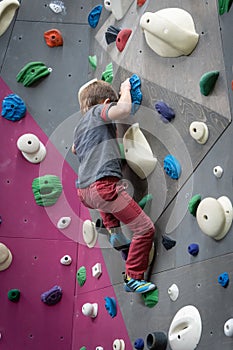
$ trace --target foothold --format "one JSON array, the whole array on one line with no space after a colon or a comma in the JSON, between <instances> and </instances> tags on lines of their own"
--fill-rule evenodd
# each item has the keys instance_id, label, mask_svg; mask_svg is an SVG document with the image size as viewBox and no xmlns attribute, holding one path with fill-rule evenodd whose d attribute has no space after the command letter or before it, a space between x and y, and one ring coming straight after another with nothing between
<instances>
[{"instance_id":1,"label":"foothold","mask_svg":"<svg viewBox=\"0 0 233 350\"><path fill-rule=\"evenodd\" d=\"M56 203L60 196L63 188L60 180L58 176L52 175L45 175L41 177L39 177L34 179L32 183L32 189L36 203L40 206L44 206L45 207L54 205Z\"/></svg>"},{"instance_id":2,"label":"foothold","mask_svg":"<svg viewBox=\"0 0 233 350\"><path fill-rule=\"evenodd\" d=\"M93 28L96 28L97 24L98 25L102 10L103 5L98 5L94 7L90 12L88 16L88 21L89 25Z\"/></svg>"},{"instance_id":3,"label":"foothold","mask_svg":"<svg viewBox=\"0 0 233 350\"><path fill-rule=\"evenodd\" d=\"M53 0L49 5L49 7L53 12L57 14L60 13L65 13L65 7L63 2L58 0Z\"/></svg>"},{"instance_id":4,"label":"foothold","mask_svg":"<svg viewBox=\"0 0 233 350\"><path fill-rule=\"evenodd\" d=\"M143 299L146 306L150 308L154 307L158 302L159 296L159 292L157 288L155 289L150 291L142 294L142 299Z\"/></svg>"},{"instance_id":5,"label":"foothold","mask_svg":"<svg viewBox=\"0 0 233 350\"><path fill-rule=\"evenodd\" d=\"M165 333L163 332L154 332L148 334L146 339L147 347L150 350L166 350L167 346L167 337Z\"/></svg>"},{"instance_id":6,"label":"foothold","mask_svg":"<svg viewBox=\"0 0 233 350\"><path fill-rule=\"evenodd\" d=\"M88 59L91 66L94 70L97 68L97 56L95 55L91 56L89 56Z\"/></svg>"},{"instance_id":7,"label":"foothold","mask_svg":"<svg viewBox=\"0 0 233 350\"><path fill-rule=\"evenodd\" d=\"M17 82L18 82L22 83L26 88L42 78L45 77L50 74L52 68L48 68L43 62L29 62L20 70L16 77Z\"/></svg>"},{"instance_id":8,"label":"foothold","mask_svg":"<svg viewBox=\"0 0 233 350\"><path fill-rule=\"evenodd\" d=\"M197 256L199 252L199 245L195 243L193 243L189 245L188 248L188 253L192 255L193 256Z\"/></svg>"},{"instance_id":9,"label":"foothold","mask_svg":"<svg viewBox=\"0 0 233 350\"><path fill-rule=\"evenodd\" d=\"M6 270L11 264L12 262L12 254L11 252L5 244L1 243L0 244L0 271Z\"/></svg>"},{"instance_id":10,"label":"foothold","mask_svg":"<svg viewBox=\"0 0 233 350\"><path fill-rule=\"evenodd\" d=\"M191 123L189 128L189 132L192 138L198 142L200 144L204 144L207 142L209 134L207 125L203 122L199 122L195 121Z\"/></svg>"},{"instance_id":11,"label":"foothold","mask_svg":"<svg viewBox=\"0 0 233 350\"><path fill-rule=\"evenodd\" d=\"M19 7L20 5L19 1L15 0L4 0L0 1L0 36L2 36L6 31L10 25L14 17L16 11Z\"/></svg>"},{"instance_id":12,"label":"foothold","mask_svg":"<svg viewBox=\"0 0 233 350\"><path fill-rule=\"evenodd\" d=\"M37 164L44 160L46 156L46 148L36 135L30 133L22 135L18 138L17 143L17 147L21 152L24 158L31 163Z\"/></svg>"},{"instance_id":13,"label":"foothold","mask_svg":"<svg viewBox=\"0 0 233 350\"><path fill-rule=\"evenodd\" d=\"M217 178L221 178L223 174L223 170L221 166L215 166L213 169L213 173Z\"/></svg>"},{"instance_id":14,"label":"foothold","mask_svg":"<svg viewBox=\"0 0 233 350\"><path fill-rule=\"evenodd\" d=\"M132 103L131 114L135 114L141 104L142 100L141 83L140 77L135 74L133 74L130 78L129 80L131 85L131 91L130 89Z\"/></svg>"},{"instance_id":15,"label":"foothold","mask_svg":"<svg viewBox=\"0 0 233 350\"><path fill-rule=\"evenodd\" d=\"M123 339L115 339L113 343L113 350L125 350L125 343Z\"/></svg>"},{"instance_id":16,"label":"foothold","mask_svg":"<svg viewBox=\"0 0 233 350\"><path fill-rule=\"evenodd\" d=\"M166 123L170 122L171 120L175 118L175 114L174 110L170 107L164 102L163 101L159 101L155 104L155 108L157 111L161 116L161 120Z\"/></svg>"},{"instance_id":17,"label":"foothold","mask_svg":"<svg viewBox=\"0 0 233 350\"><path fill-rule=\"evenodd\" d=\"M229 282L229 276L227 272L225 272L221 274L218 276L218 282L222 287L226 288L228 286Z\"/></svg>"},{"instance_id":18,"label":"foothold","mask_svg":"<svg viewBox=\"0 0 233 350\"><path fill-rule=\"evenodd\" d=\"M171 177L173 179L177 179L180 177L181 171L181 167L179 162L173 155L169 154L164 159L164 169L167 175Z\"/></svg>"},{"instance_id":19,"label":"foothold","mask_svg":"<svg viewBox=\"0 0 233 350\"><path fill-rule=\"evenodd\" d=\"M78 270L76 276L77 281L80 287L81 287L85 284L86 280L86 268L83 266L81 266Z\"/></svg>"},{"instance_id":20,"label":"foothold","mask_svg":"<svg viewBox=\"0 0 233 350\"><path fill-rule=\"evenodd\" d=\"M113 77L113 67L112 63L109 63L106 67L105 71L102 74L101 79L104 81L108 82L110 84L112 83Z\"/></svg>"},{"instance_id":21,"label":"foothold","mask_svg":"<svg viewBox=\"0 0 233 350\"><path fill-rule=\"evenodd\" d=\"M201 95L202 93L204 96L208 96L212 90L213 90L217 80L219 76L219 71L211 71L202 75L202 76L199 83Z\"/></svg>"},{"instance_id":22,"label":"foothold","mask_svg":"<svg viewBox=\"0 0 233 350\"><path fill-rule=\"evenodd\" d=\"M53 305L57 304L61 299L62 297L62 290L60 286L55 285L54 287L53 287L49 290L41 294L41 301L42 301L46 304L50 306Z\"/></svg>"},{"instance_id":23,"label":"foothold","mask_svg":"<svg viewBox=\"0 0 233 350\"><path fill-rule=\"evenodd\" d=\"M134 348L137 350L143 350L144 348L144 340L141 338L137 338L134 343Z\"/></svg>"},{"instance_id":24,"label":"foothold","mask_svg":"<svg viewBox=\"0 0 233 350\"><path fill-rule=\"evenodd\" d=\"M172 284L168 289L168 294L170 298L172 301L176 301L178 299L179 293L179 289L177 285L176 284Z\"/></svg>"},{"instance_id":25,"label":"foothold","mask_svg":"<svg viewBox=\"0 0 233 350\"><path fill-rule=\"evenodd\" d=\"M89 248L93 248L95 245L98 237L98 233L96 230L95 225L91 220L87 219L88 220L85 220L83 224L83 228L82 233L83 231L83 237L84 241L88 247Z\"/></svg>"},{"instance_id":26,"label":"foothold","mask_svg":"<svg viewBox=\"0 0 233 350\"><path fill-rule=\"evenodd\" d=\"M79 349L82 350L87 350L85 346L83 346Z\"/></svg>"},{"instance_id":27,"label":"foothold","mask_svg":"<svg viewBox=\"0 0 233 350\"><path fill-rule=\"evenodd\" d=\"M104 0L104 5L106 10L112 12L112 13L116 20L118 20L122 19L128 10L130 6L133 2L135 0Z\"/></svg>"},{"instance_id":28,"label":"foothold","mask_svg":"<svg viewBox=\"0 0 233 350\"><path fill-rule=\"evenodd\" d=\"M12 289L8 291L8 299L13 302L18 302L20 298L20 290L18 289Z\"/></svg>"},{"instance_id":29,"label":"foothold","mask_svg":"<svg viewBox=\"0 0 233 350\"><path fill-rule=\"evenodd\" d=\"M220 240L224 238L228 232L230 228L232 223L233 215L232 205L230 200L227 196L222 196L217 199L210 197L203 199L198 206L196 215L198 224L203 233L207 235L216 240Z\"/></svg>"},{"instance_id":30,"label":"foothold","mask_svg":"<svg viewBox=\"0 0 233 350\"><path fill-rule=\"evenodd\" d=\"M117 312L117 306L115 298L111 297L106 297L104 298L105 302L105 308L111 317L114 318L116 316Z\"/></svg>"},{"instance_id":31,"label":"foothold","mask_svg":"<svg viewBox=\"0 0 233 350\"><path fill-rule=\"evenodd\" d=\"M93 266L92 267L92 276L98 279L102 274L102 268L101 263L97 263Z\"/></svg>"},{"instance_id":32,"label":"foothold","mask_svg":"<svg viewBox=\"0 0 233 350\"><path fill-rule=\"evenodd\" d=\"M117 49L121 52L123 51L132 32L132 30L127 28L123 29L118 33L116 40L116 45Z\"/></svg>"},{"instance_id":33,"label":"foothold","mask_svg":"<svg viewBox=\"0 0 233 350\"><path fill-rule=\"evenodd\" d=\"M71 256L67 255L65 255L60 259L60 263L63 265L66 265L67 266L71 264L72 263L72 259Z\"/></svg>"},{"instance_id":34,"label":"foothold","mask_svg":"<svg viewBox=\"0 0 233 350\"><path fill-rule=\"evenodd\" d=\"M96 303L84 303L82 307L82 311L83 315L93 318L97 317L98 311L98 304Z\"/></svg>"},{"instance_id":35,"label":"foothold","mask_svg":"<svg viewBox=\"0 0 233 350\"><path fill-rule=\"evenodd\" d=\"M107 29L107 31L105 33L105 37L107 45L109 45L114 42L115 42L118 35L121 30L121 29L112 25L110 25Z\"/></svg>"},{"instance_id":36,"label":"foothold","mask_svg":"<svg viewBox=\"0 0 233 350\"><path fill-rule=\"evenodd\" d=\"M71 217L61 217L58 222L57 224L57 228L61 229L65 229L66 228L70 225L71 221Z\"/></svg>"},{"instance_id":37,"label":"foothold","mask_svg":"<svg viewBox=\"0 0 233 350\"><path fill-rule=\"evenodd\" d=\"M100 346L97 346L95 350L104 350L104 348Z\"/></svg>"},{"instance_id":38,"label":"foothold","mask_svg":"<svg viewBox=\"0 0 233 350\"><path fill-rule=\"evenodd\" d=\"M162 243L164 247L166 250L170 250L172 248L176 245L176 241L165 235L162 235Z\"/></svg>"},{"instance_id":39,"label":"foothold","mask_svg":"<svg viewBox=\"0 0 233 350\"><path fill-rule=\"evenodd\" d=\"M148 194L144 196L138 203L138 204L141 208L143 210L146 205L146 204L151 202L153 198L153 195L152 194Z\"/></svg>"},{"instance_id":40,"label":"foothold","mask_svg":"<svg viewBox=\"0 0 233 350\"><path fill-rule=\"evenodd\" d=\"M149 12L145 12L140 19L140 25L144 32L146 41L149 47L160 56L165 57L178 57L182 55L190 55L198 43L199 37L195 30L195 26L191 15L185 10L178 8L166 8L153 13Z\"/></svg>"},{"instance_id":41,"label":"foothold","mask_svg":"<svg viewBox=\"0 0 233 350\"><path fill-rule=\"evenodd\" d=\"M233 0L218 0L219 15L223 15L224 13L229 12L230 9L233 2Z\"/></svg>"},{"instance_id":42,"label":"foothold","mask_svg":"<svg viewBox=\"0 0 233 350\"><path fill-rule=\"evenodd\" d=\"M188 207L189 212L195 217L196 217L196 213L199 203L200 205L201 199L201 195L199 194L197 194L193 196L189 202Z\"/></svg>"},{"instance_id":43,"label":"foothold","mask_svg":"<svg viewBox=\"0 0 233 350\"><path fill-rule=\"evenodd\" d=\"M225 322L224 327L224 334L229 337L233 337L233 318L229 319Z\"/></svg>"},{"instance_id":44,"label":"foothold","mask_svg":"<svg viewBox=\"0 0 233 350\"><path fill-rule=\"evenodd\" d=\"M18 95L14 94L10 94L4 98L2 102L2 111L1 115L6 119L14 122L17 121L18 121L24 117L26 113L26 106L24 102Z\"/></svg>"},{"instance_id":45,"label":"foothold","mask_svg":"<svg viewBox=\"0 0 233 350\"><path fill-rule=\"evenodd\" d=\"M45 32L44 33L44 38L46 42L46 44L50 47L54 47L63 46L63 38L61 32L57 29L51 29Z\"/></svg>"},{"instance_id":46,"label":"foothold","mask_svg":"<svg viewBox=\"0 0 233 350\"><path fill-rule=\"evenodd\" d=\"M137 0L137 6L141 7L142 6L143 6L146 1L147 0Z\"/></svg>"}]
</instances>

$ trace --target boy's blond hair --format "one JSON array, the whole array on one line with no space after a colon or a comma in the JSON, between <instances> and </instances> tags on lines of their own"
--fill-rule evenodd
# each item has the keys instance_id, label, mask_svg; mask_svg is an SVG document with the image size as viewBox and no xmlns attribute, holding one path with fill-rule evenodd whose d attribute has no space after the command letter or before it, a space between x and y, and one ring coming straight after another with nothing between
<instances>
[{"instance_id":1,"label":"boy's blond hair","mask_svg":"<svg viewBox=\"0 0 233 350\"><path fill-rule=\"evenodd\" d=\"M117 93L110 84L102 80L98 80L94 79L88 84L87 82L87 86L83 88L81 87L78 94L78 98L81 112L84 113L88 111L89 109L95 105L102 103L107 99L111 102L117 102L119 98Z\"/></svg>"}]
</instances>

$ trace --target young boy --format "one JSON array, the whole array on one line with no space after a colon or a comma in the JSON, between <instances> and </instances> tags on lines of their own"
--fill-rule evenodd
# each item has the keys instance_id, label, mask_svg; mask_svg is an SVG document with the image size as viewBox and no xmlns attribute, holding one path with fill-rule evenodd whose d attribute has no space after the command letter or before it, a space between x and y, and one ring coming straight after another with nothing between
<instances>
[{"instance_id":1,"label":"young boy","mask_svg":"<svg viewBox=\"0 0 233 350\"><path fill-rule=\"evenodd\" d=\"M93 79L80 88L78 96L81 111L83 115L74 132L74 142L72 148L72 152L77 155L79 164L77 186L77 192L81 201L86 207L98 210L102 218L104 226L108 231L110 235L109 240L113 247L119 250L129 247L126 263L126 272L124 280L124 287L127 292L145 293L156 288L154 284L143 279L144 273L147 269L150 249L151 249L155 230L154 226L151 220L125 190L120 181L122 179L121 160L119 145L117 141L117 129L114 121L118 121L122 120L130 115L132 103L130 90L131 86L129 79L127 79L120 85L120 99L110 84L101 80ZM126 225L133 233L131 244L121 231L120 222Z\"/></svg>"}]
</instances>

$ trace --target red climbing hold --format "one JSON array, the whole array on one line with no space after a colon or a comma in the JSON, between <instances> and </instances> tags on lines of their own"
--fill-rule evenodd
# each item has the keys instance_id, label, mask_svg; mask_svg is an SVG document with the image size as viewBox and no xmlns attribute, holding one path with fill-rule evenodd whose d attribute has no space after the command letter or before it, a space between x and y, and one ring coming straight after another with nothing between
<instances>
[{"instance_id":1,"label":"red climbing hold","mask_svg":"<svg viewBox=\"0 0 233 350\"><path fill-rule=\"evenodd\" d=\"M52 29L45 32L44 33L44 38L46 42L47 45L51 47L60 46L64 45L63 44L63 40L62 35L60 31L56 29Z\"/></svg>"},{"instance_id":2,"label":"red climbing hold","mask_svg":"<svg viewBox=\"0 0 233 350\"><path fill-rule=\"evenodd\" d=\"M232 79L231 85L232 91L233 89L233 81Z\"/></svg>"},{"instance_id":3,"label":"red climbing hold","mask_svg":"<svg viewBox=\"0 0 233 350\"><path fill-rule=\"evenodd\" d=\"M118 34L116 40L116 44L117 48L121 53L125 47L126 44L132 32L132 30L130 29L122 29Z\"/></svg>"},{"instance_id":4,"label":"red climbing hold","mask_svg":"<svg viewBox=\"0 0 233 350\"><path fill-rule=\"evenodd\" d=\"M147 1L145 0L137 0L137 4L139 7L143 6L143 4Z\"/></svg>"}]
</instances>

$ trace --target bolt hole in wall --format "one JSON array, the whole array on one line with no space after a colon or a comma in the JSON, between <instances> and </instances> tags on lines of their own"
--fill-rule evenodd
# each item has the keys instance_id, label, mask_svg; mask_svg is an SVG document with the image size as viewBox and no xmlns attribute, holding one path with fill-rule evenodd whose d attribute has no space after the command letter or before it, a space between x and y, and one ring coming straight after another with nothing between
<instances>
[{"instance_id":1,"label":"bolt hole in wall","mask_svg":"<svg viewBox=\"0 0 233 350\"><path fill-rule=\"evenodd\" d=\"M201 283L197 283L197 288L200 288L201 287Z\"/></svg>"}]
</instances>

